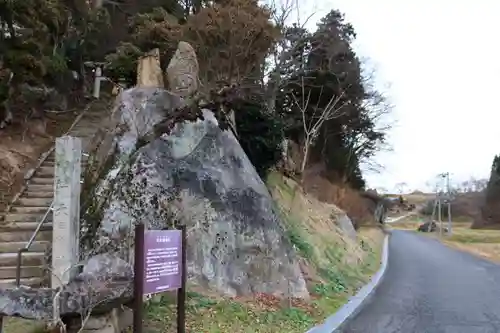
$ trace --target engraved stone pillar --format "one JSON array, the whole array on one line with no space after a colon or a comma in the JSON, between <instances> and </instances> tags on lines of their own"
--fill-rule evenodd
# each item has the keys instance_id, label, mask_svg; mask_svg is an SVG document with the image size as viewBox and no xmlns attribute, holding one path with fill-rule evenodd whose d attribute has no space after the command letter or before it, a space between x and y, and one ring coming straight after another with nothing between
<instances>
[{"instance_id":1,"label":"engraved stone pillar","mask_svg":"<svg viewBox=\"0 0 500 333\"><path fill-rule=\"evenodd\" d=\"M75 266L79 260L79 230L80 208L80 187L82 143L80 138L68 136L56 138L55 160L54 197L52 257L52 268L51 287L56 288L67 283L77 272L77 267Z\"/></svg>"},{"instance_id":2,"label":"engraved stone pillar","mask_svg":"<svg viewBox=\"0 0 500 333\"><path fill-rule=\"evenodd\" d=\"M156 48L145 54L142 58L138 59L137 74L137 80L136 85L139 87L157 87L164 88L163 73L161 68L160 59L160 55L159 50L160 49Z\"/></svg>"}]
</instances>

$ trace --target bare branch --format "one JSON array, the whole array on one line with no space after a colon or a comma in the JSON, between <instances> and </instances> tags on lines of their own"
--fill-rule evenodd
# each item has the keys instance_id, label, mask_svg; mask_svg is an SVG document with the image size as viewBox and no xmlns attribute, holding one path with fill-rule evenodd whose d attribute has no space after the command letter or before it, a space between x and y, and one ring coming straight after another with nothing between
<instances>
[{"instance_id":1,"label":"bare branch","mask_svg":"<svg viewBox=\"0 0 500 333\"><path fill-rule=\"evenodd\" d=\"M345 91L343 91L339 94L334 94L330 99L325 107L312 106L310 105L311 89L309 89L306 97L304 77L301 77L301 97L300 99L292 92L292 98L295 105L301 114L304 135L303 158L300 171L302 175L306 167L310 148L318 136L320 130L326 121L341 117L344 113L344 106L350 102L344 101L341 106L337 106L341 100L343 100L345 96ZM308 122L306 118L309 118L311 109L314 111ZM323 87L321 87L320 96L321 97L323 91ZM319 116L315 116L318 112Z\"/></svg>"}]
</instances>

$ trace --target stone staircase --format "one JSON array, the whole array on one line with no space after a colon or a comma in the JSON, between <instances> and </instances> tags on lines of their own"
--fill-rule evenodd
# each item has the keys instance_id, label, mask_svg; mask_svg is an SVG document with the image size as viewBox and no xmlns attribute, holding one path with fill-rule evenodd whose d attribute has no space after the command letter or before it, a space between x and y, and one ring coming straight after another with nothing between
<instances>
[{"instance_id":1,"label":"stone staircase","mask_svg":"<svg viewBox=\"0 0 500 333\"><path fill-rule=\"evenodd\" d=\"M15 284L18 251L27 245L34 234L39 229L28 251L22 254L21 275L21 284L36 287L46 283L48 278L46 268L49 263L47 259L47 252L52 241L52 212L51 207L54 194L54 182L55 160L54 146L47 152L42 155L37 166L28 172L25 176L25 184L21 191L14 197L6 212L0 215L0 285L10 285ZM83 153L88 151L91 140L109 113L107 109L94 110L91 105L77 117L66 134L82 138L82 149ZM82 171L86 164L87 158L84 154L82 158ZM43 224L39 224L43 220Z\"/></svg>"}]
</instances>

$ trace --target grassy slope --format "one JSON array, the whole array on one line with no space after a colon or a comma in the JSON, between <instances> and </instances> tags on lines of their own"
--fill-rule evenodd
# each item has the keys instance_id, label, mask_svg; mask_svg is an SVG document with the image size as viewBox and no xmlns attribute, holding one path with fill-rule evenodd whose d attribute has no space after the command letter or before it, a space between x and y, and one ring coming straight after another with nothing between
<instances>
[{"instance_id":1,"label":"grassy slope","mask_svg":"<svg viewBox=\"0 0 500 333\"><path fill-rule=\"evenodd\" d=\"M294 199L293 189L285 183L283 177L278 174L272 174L267 182L286 222L287 234L295 246L300 257L300 262L312 296L308 302L296 299L288 300L280 300L268 295L256 295L252 298L222 299L215 296L209 296L204 292L191 291L189 295L187 320L188 332L197 333L215 333L230 332L234 333L279 332L304 332L309 328L321 322L345 303L350 295L363 285L378 268L380 251L383 235L379 229L371 228L360 231L359 243L344 237L330 219L331 207L297 192ZM148 306L147 333L174 332L175 304L165 299L158 304Z\"/></svg>"},{"instance_id":2,"label":"grassy slope","mask_svg":"<svg viewBox=\"0 0 500 333\"><path fill-rule=\"evenodd\" d=\"M3 319L3 328L2 333L39 333L44 332L44 325L40 322L18 318L12 318L8 317Z\"/></svg>"},{"instance_id":3,"label":"grassy slope","mask_svg":"<svg viewBox=\"0 0 500 333\"><path fill-rule=\"evenodd\" d=\"M311 300L306 302L298 299L290 299L282 300L263 294L248 298L225 299L209 293L205 290L190 289L188 294L187 313L187 333L247 333L304 332L309 328L320 323L328 316L332 314L346 302L349 296L356 292L378 268L383 234L378 228L361 228L357 242L345 237L330 218L332 206L320 202L297 191L294 196L293 184L276 173L269 176L268 185L285 220L287 234L294 245L300 258L300 263L311 294ZM147 305L147 317L145 321L145 333L166 333L175 332L175 301L168 294L158 302ZM28 330L7 329L5 333L24 333Z\"/></svg>"}]
</instances>

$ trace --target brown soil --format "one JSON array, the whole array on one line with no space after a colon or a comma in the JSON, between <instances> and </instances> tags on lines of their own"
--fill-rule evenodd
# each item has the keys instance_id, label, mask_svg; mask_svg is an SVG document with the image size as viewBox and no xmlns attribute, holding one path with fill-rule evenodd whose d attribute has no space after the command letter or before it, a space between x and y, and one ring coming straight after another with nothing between
<instances>
[{"instance_id":1,"label":"brown soil","mask_svg":"<svg viewBox=\"0 0 500 333\"><path fill-rule=\"evenodd\" d=\"M362 226L370 225L374 224L373 212L374 208L372 202L361 195L360 192L353 189L346 184L333 183L318 174L310 173L304 177L304 187L306 192L312 194L321 202L334 204L346 212L354 224L355 228Z\"/></svg>"},{"instance_id":2,"label":"brown soil","mask_svg":"<svg viewBox=\"0 0 500 333\"><path fill-rule=\"evenodd\" d=\"M19 191L23 184L23 177L27 170L35 166L40 155L51 147L56 137L65 133L70 126L78 112L57 113L47 113L44 119L31 119L29 120L19 119L5 129L0 130L0 213L4 210L14 195Z\"/></svg>"}]
</instances>

